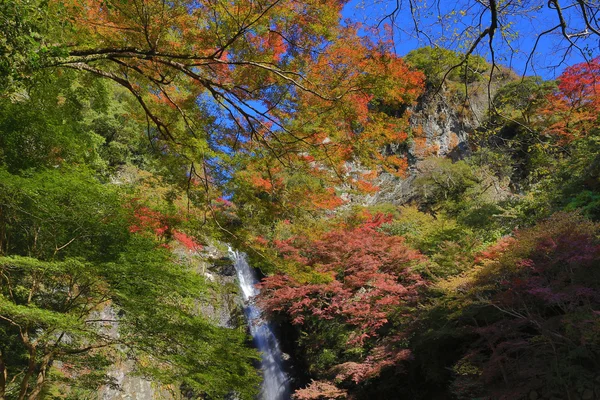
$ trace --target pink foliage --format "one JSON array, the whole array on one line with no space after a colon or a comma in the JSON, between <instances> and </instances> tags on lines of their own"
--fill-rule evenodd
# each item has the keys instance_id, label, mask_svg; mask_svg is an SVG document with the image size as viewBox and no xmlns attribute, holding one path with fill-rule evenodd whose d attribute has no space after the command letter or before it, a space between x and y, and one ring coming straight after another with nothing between
<instances>
[{"instance_id":1,"label":"pink foliage","mask_svg":"<svg viewBox=\"0 0 600 400\"><path fill-rule=\"evenodd\" d=\"M352 382L356 384L378 376L382 370L400 365L411 356L411 352L403 347L408 333L395 330L393 336L385 335L383 328L399 318L408 321L415 316L409 310L416 305L420 289L425 283L421 277L412 270L413 265L423 260L423 255L406 245L403 238L388 236L375 229L389 219L384 215L376 215L362 220L363 224L357 228L338 229L324 235L321 239L312 241L305 238L293 238L275 243L285 260L313 271L322 278L307 282L294 276L279 274L265 278L261 285L262 291L258 301L266 312L287 314L294 325L301 325L310 333L312 329L325 329L343 326L347 334L347 345L355 348L362 347L362 351L351 360L333 367L330 372L337 374L335 382ZM317 381L295 393L295 399L331 399L345 396L345 392L327 381ZM315 331L316 336L323 335L322 331Z\"/></svg>"},{"instance_id":2,"label":"pink foliage","mask_svg":"<svg viewBox=\"0 0 600 400\"><path fill-rule=\"evenodd\" d=\"M216 199L216 201L220 206L225 207L232 207L236 206L230 201L222 197L220 197Z\"/></svg>"},{"instance_id":3,"label":"pink foliage","mask_svg":"<svg viewBox=\"0 0 600 400\"><path fill-rule=\"evenodd\" d=\"M337 366L338 373L335 379L337 381L343 381L350 378L354 383L359 383L367 379L375 377L385 368L394 366L400 362L410 359L411 355L411 351L407 349L396 351L382 346L380 346L373 349L368 357L362 363L352 362L347 362Z\"/></svg>"},{"instance_id":4,"label":"pink foliage","mask_svg":"<svg viewBox=\"0 0 600 400\"><path fill-rule=\"evenodd\" d=\"M202 246L196 242L193 238L186 234L182 232L175 230L173 230L173 238L189 250L192 251L197 251L202 249Z\"/></svg>"},{"instance_id":5,"label":"pink foliage","mask_svg":"<svg viewBox=\"0 0 600 400\"><path fill-rule=\"evenodd\" d=\"M345 390L341 390L331 383L326 381L315 381L313 380L306 388L300 389L295 392L292 399L301 400L336 399L342 399L347 398L347 394Z\"/></svg>"},{"instance_id":6,"label":"pink foliage","mask_svg":"<svg viewBox=\"0 0 600 400\"><path fill-rule=\"evenodd\" d=\"M498 258L501 254L505 252L515 241L514 237L509 236L505 236L499 240L499 241L477 254L475 258L475 263L480 263L485 260L489 260Z\"/></svg>"},{"instance_id":7,"label":"pink foliage","mask_svg":"<svg viewBox=\"0 0 600 400\"><path fill-rule=\"evenodd\" d=\"M471 287L479 301L485 299L490 306L488 316L481 318L475 331L481 338L473 342L471 351L466 358L481 369L481 382L495 392L491 398L506 399L521 398L534 389L540 392L546 387L556 384L554 364L557 359L561 360L561 373L570 369L569 362L578 368L586 362L597 359L597 353L600 322L596 311L600 308L600 284L598 267L600 262L599 226L577 214L569 213L558 213L536 226L516 232L511 240L505 240L482 253L487 259ZM573 375L563 374L564 387L571 385L578 379L579 372ZM580 355L576 360L570 358L575 352Z\"/></svg>"},{"instance_id":8,"label":"pink foliage","mask_svg":"<svg viewBox=\"0 0 600 400\"><path fill-rule=\"evenodd\" d=\"M302 283L289 276L277 275L265 278L262 284L261 305L269 312L287 312L295 324L302 324L307 316L314 316L325 319L338 318L357 329L350 339L350 344L362 345L365 339L377 336L377 330L388 322L388 314L402 305L407 305L416 301L417 289L425 282L409 268L413 263L423 258L419 253L405 245L403 238L387 236L373 229L374 223L348 231L340 230L329 233L322 239L308 244L291 240L277 243L284 257L312 267L318 272L332 279L326 283Z\"/></svg>"}]
</instances>

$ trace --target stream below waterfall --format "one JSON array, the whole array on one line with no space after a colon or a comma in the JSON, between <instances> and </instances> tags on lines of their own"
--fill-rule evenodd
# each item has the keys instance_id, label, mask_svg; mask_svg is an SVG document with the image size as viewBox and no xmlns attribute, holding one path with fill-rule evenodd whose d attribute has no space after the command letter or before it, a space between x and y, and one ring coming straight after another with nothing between
<instances>
[{"instance_id":1,"label":"stream below waterfall","mask_svg":"<svg viewBox=\"0 0 600 400\"><path fill-rule=\"evenodd\" d=\"M248 263L245 254L230 249L229 252L234 264L245 304L244 310L252 337L256 346L261 353L261 367L263 374L263 382L260 400L286 400L290 399L289 379L283 368L282 353L278 342L268 321L263 319L261 311L251 300L260 292L255 285L259 282L254 270Z\"/></svg>"}]
</instances>

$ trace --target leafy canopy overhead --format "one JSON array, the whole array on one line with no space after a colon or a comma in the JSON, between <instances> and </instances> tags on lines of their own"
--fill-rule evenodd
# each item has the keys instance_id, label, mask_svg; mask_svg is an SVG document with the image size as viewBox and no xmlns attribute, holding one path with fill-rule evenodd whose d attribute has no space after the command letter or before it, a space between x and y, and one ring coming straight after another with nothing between
<instances>
[{"instance_id":1,"label":"leafy canopy overhead","mask_svg":"<svg viewBox=\"0 0 600 400\"><path fill-rule=\"evenodd\" d=\"M333 0L296 2L288 0L188 1L77 1L53 0L36 7L10 10L26 22L17 38L32 29L36 30L35 40L24 44L9 37L6 45L27 60L34 53L37 61L32 64L6 62L3 67L13 75L12 87L40 68L53 68L83 71L108 79L126 89L138 104L138 119L147 122L149 139L160 144L162 151L174 154L193 176L209 187L223 172L223 166L233 153L273 158L277 163L289 166L298 162L326 165L342 172L344 162L357 157L374 167L374 161L382 162L394 172L403 173L406 163L401 159L376 155L378 147L393 142L402 142L407 138L405 108L421 93L422 75L409 69L401 60L390 53L389 45L357 37L357 27L341 24L342 2Z\"/></svg>"}]
</instances>

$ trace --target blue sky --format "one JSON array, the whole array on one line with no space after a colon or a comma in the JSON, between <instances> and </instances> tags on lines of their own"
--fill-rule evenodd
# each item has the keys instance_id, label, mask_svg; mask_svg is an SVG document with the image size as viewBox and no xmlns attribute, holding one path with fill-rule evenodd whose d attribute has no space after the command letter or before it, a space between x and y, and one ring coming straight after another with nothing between
<instances>
[{"instance_id":1,"label":"blue sky","mask_svg":"<svg viewBox=\"0 0 600 400\"><path fill-rule=\"evenodd\" d=\"M525 69L527 59L534 45L537 34L557 25L558 21L555 10L548 8L546 1L539 1L539 5L528 12L523 12L522 5L515 6L515 16L509 20L504 17L504 23L511 22L511 26L506 30L506 34L511 34L510 47L503 42L501 37L497 33L495 43L497 62L511 67L521 74L526 71L526 75L539 75L546 79L554 79L569 65L584 61L581 52L575 49L567 53L566 48L568 43L559 33L559 29L543 37L539 42L530 65ZM468 4L477 3L473 0L441 1L440 7L424 7L418 10L421 15L418 22L426 33L418 36L414 32L414 23L408 8L408 1L405 0L393 26L395 48L398 55L404 55L411 50L429 44L428 36L444 47L456 49L460 49L461 43L455 40L438 41L442 37L451 38L456 37L455 32L462 32L469 26L478 22L479 16L475 8L467 9ZM375 24L384 16L390 13L396 5L396 0L351 0L343 10L344 17L354 21L364 22L367 26ZM592 35L584 38L579 38L577 43L582 51L592 57L600 55L600 38ZM569 32L580 32L576 29L583 24L574 7L564 11L568 24L574 28ZM487 42L478 48L477 53L489 59L490 54ZM489 23L490 13L483 15L482 24ZM419 0L419 4L426 5L427 1ZM429 0L430 5L436 3ZM538 3L534 1L528 4Z\"/></svg>"}]
</instances>

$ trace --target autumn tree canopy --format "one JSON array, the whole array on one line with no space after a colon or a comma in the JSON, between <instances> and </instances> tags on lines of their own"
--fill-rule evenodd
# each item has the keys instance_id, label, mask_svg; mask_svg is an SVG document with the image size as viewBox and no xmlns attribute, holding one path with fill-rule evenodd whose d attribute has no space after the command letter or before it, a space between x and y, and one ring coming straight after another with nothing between
<instances>
[{"instance_id":1,"label":"autumn tree canopy","mask_svg":"<svg viewBox=\"0 0 600 400\"><path fill-rule=\"evenodd\" d=\"M3 12L16 20L4 45L12 57L3 58L2 68L7 71L6 85L14 88L39 69L72 70L83 71L112 81L129 91L141 111L134 117L147 122L149 139L164 151L175 155L188 169L188 174L206 189L211 186L232 154L244 153L273 158L278 164L312 163L313 168L327 166L343 174L343 162L362 155L364 162L381 161L395 172L404 173L404 160L379 156L377 149L390 142L401 142L407 138L405 109L420 94L422 74L411 71L399 58L391 54L388 44L357 37L357 26L342 24L340 12L345 3L337 1L315 2L244 0L234 2L192 1L54 1L45 3L20 2L3 6ZM385 112L390 109L397 110L391 119ZM31 41L22 41L23 35L30 35Z\"/></svg>"}]
</instances>

